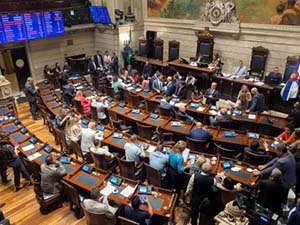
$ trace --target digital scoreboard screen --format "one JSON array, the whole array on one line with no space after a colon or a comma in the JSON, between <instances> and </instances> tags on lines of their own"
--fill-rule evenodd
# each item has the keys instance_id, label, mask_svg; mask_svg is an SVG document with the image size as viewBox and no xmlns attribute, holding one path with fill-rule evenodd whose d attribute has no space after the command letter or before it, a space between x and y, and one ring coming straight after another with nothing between
<instances>
[{"instance_id":1,"label":"digital scoreboard screen","mask_svg":"<svg viewBox=\"0 0 300 225\"><path fill-rule=\"evenodd\" d=\"M107 24L112 24L111 19L108 12L107 7L103 6L92 6L91 5L90 10L94 23Z\"/></svg>"}]
</instances>

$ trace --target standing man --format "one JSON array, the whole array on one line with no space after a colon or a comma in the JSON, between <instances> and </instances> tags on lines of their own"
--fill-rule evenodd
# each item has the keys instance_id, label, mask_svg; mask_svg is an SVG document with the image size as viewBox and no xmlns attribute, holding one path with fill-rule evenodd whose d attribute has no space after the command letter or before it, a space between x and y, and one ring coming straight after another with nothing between
<instances>
[{"instance_id":1,"label":"standing man","mask_svg":"<svg viewBox=\"0 0 300 225\"><path fill-rule=\"evenodd\" d=\"M119 70L118 57L115 52L112 53L111 64L111 68L115 74L119 74Z\"/></svg>"},{"instance_id":2,"label":"standing man","mask_svg":"<svg viewBox=\"0 0 300 225\"><path fill-rule=\"evenodd\" d=\"M248 113L251 112L258 112L260 113L264 111L265 103L265 96L261 93L259 93L257 87L256 89L255 87L251 89L252 98L249 105L249 109L245 111Z\"/></svg>"},{"instance_id":3,"label":"standing man","mask_svg":"<svg viewBox=\"0 0 300 225\"><path fill-rule=\"evenodd\" d=\"M162 93L164 90L163 75L160 73L159 72L157 79L153 81L152 85L152 89L156 92L158 93Z\"/></svg>"},{"instance_id":4,"label":"standing man","mask_svg":"<svg viewBox=\"0 0 300 225\"><path fill-rule=\"evenodd\" d=\"M95 62L95 59L93 55L90 59L90 61L88 63L88 72L92 74L96 72L97 66Z\"/></svg>"},{"instance_id":5,"label":"standing man","mask_svg":"<svg viewBox=\"0 0 300 225\"><path fill-rule=\"evenodd\" d=\"M28 76L27 81L25 84L26 96L30 106L30 111L34 120L38 120L41 118L38 115L38 109L37 104L38 96L38 92L34 85L33 80L30 76L29 78Z\"/></svg>"},{"instance_id":6,"label":"standing man","mask_svg":"<svg viewBox=\"0 0 300 225\"><path fill-rule=\"evenodd\" d=\"M94 57L96 66L98 67L96 68L102 68L103 66L103 58L99 50L98 50L96 55Z\"/></svg>"},{"instance_id":7,"label":"standing man","mask_svg":"<svg viewBox=\"0 0 300 225\"><path fill-rule=\"evenodd\" d=\"M211 88L209 88L206 90L204 95L206 99L206 104L209 104L215 106L217 101L219 101L220 95L219 91L216 90L217 86L217 84L218 83L214 82L211 84Z\"/></svg>"},{"instance_id":8,"label":"standing man","mask_svg":"<svg viewBox=\"0 0 300 225\"><path fill-rule=\"evenodd\" d=\"M111 56L110 56L108 51L106 51L104 57L103 58L104 64L104 68L107 70L111 69L110 68L111 62Z\"/></svg>"},{"instance_id":9,"label":"standing man","mask_svg":"<svg viewBox=\"0 0 300 225\"><path fill-rule=\"evenodd\" d=\"M146 60L145 64L143 68L143 75L150 76L151 78L152 72L152 66L153 65L149 64L149 60Z\"/></svg>"},{"instance_id":10,"label":"standing man","mask_svg":"<svg viewBox=\"0 0 300 225\"><path fill-rule=\"evenodd\" d=\"M165 94L168 96L172 96L175 92L175 82L172 77L173 76L168 76L166 81L167 83L166 87L165 88Z\"/></svg>"}]
</instances>

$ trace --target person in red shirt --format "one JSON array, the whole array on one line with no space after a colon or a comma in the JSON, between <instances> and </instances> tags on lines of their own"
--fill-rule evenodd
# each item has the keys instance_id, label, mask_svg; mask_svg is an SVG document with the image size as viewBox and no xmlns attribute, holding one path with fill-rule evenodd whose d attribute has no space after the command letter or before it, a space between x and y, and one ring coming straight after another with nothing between
<instances>
[{"instance_id":1,"label":"person in red shirt","mask_svg":"<svg viewBox=\"0 0 300 225\"><path fill-rule=\"evenodd\" d=\"M275 140L281 142L285 144L290 144L292 143L294 139L293 134L294 130L294 126L292 125L288 125L285 129L285 131L281 133L278 137L275 138Z\"/></svg>"}]
</instances>

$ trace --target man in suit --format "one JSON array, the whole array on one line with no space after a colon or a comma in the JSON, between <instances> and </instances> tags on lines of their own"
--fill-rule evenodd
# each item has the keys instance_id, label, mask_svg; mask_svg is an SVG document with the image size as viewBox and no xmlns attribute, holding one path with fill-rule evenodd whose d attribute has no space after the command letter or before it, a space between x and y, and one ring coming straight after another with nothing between
<instances>
[{"instance_id":1,"label":"man in suit","mask_svg":"<svg viewBox=\"0 0 300 225\"><path fill-rule=\"evenodd\" d=\"M265 79L265 83L271 86L275 86L279 85L282 81L282 75L283 74L279 73L279 69L276 65L276 67L274 67L273 71L268 74L268 75Z\"/></svg>"},{"instance_id":2,"label":"man in suit","mask_svg":"<svg viewBox=\"0 0 300 225\"><path fill-rule=\"evenodd\" d=\"M188 91L186 85L184 81L182 81L181 80L180 85L176 92L173 95L173 97L178 98L181 100L183 100L187 99L187 93Z\"/></svg>"},{"instance_id":3,"label":"man in suit","mask_svg":"<svg viewBox=\"0 0 300 225\"><path fill-rule=\"evenodd\" d=\"M186 191L185 195L191 195L191 225L198 225L198 221L199 213L200 211L200 225L213 224L212 209L212 202L214 193L213 191L213 187L216 183L215 179L211 174L210 176L211 170L211 164L208 162L204 162L201 167L201 173L197 173L192 175L189 181Z\"/></svg>"},{"instance_id":4,"label":"man in suit","mask_svg":"<svg viewBox=\"0 0 300 225\"><path fill-rule=\"evenodd\" d=\"M91 213L98 214L105 214L105 219L108 219L107 224L115 224L116 222L116 214L119 208L113 207L110 205L108 199L104 204L103 201L104 197L102 196L101 196L99 187L98 187L91 189L91 193L90 195L91 199L86 199L82 202L85 209L87 211Z\"/></svg>"},{"instance_id":5,"label":"man in suit","mask_svg":"<svg viewBox=\"0 0 300 225\"><path fill-rule=\"evenodd\" d=\"M206 99L206 104L214 105L215 106L217 101L219 101L220 95L219 91L216 90L217 86L217 84L218 83L214 82L211 84L211 88L209 88L206 90L204 95Z\"/></svg>"},{"instance_id":6,"label":"man in suit","mask_svg":"<svg viewBox=\"0 0 300 225\"><path fill-rule=\"evenodd\" d=\"M239 66L238 66L233 74L234 76L241 77L245 77L247 74L247 68L244 64L242 60L239 61Z\"/></svg>"},{"instance_id":7,"label":"man in suit","mask_svg":"<svg viewBox=\"0 0 300 225\"><path fill-rule=\"evenodd\" d=\"M48 155L45 159L46 164L42 164L41 167L41 184L43 192L49 194L55 194L60 192L63 190L63 186L60 182L61 177L63 177L67 173L65 168L64 167L61 163L61 162L54 160L52 156Z\"/></svg>"},{"instance_id":8,"label":"man in suit","mask_svg":"<svg viewBox=\"0 0 300 225\"><path fill-rule=\"evenodd\" d=\"M255 87L251 89L252 98L249 105L249 109L245 111L248 113L251 112L258 112L260 113L264 111L265 103L265 96L261 93L259 93L257 87L256 89Z\"/></svg>"},{"instance_id":9,"label":"man in suit","mask_svg":"<svg viewBox=\"0 0 300 225\"><path fill-rule=\"evenodd\" d=\"M173 76L168 76L166 82L167 80L167 84L165 88L165 94L168 96L172 96L175 92L175 82L172 77Z\"/></svg>"},{"instance_id":10,"label":"man in suit","mask_svg":"<svg viewBox=\"0 0 300 225\"><path fill-rule=\"evenodd\" d=\"M159 73L157 79L154 80L152 84L152 88L155 92L159 93L163 93L164 89L163 76L161 73Z\"/></svg>"},{"instance_id":11,"label":"man in suit","mask_svg":"<svg viewBox=\"0 0 300 225\"><path fill-rule=\"evenodd\" d=\"M88 63L88 72L91 73L95 73L97 69L97 66L94 59L94 57L93 55L90 59L90 61Z\"/></svg>"},{"instance_id":12,"label":"man in suit","mask_svg":"<svg viewBox=\"0 0 300 225\"><path fill-rule=\"evenodd\" d=\"M210 125L215 126L217 126L218 122L229 121L231 120L231 117L226 108L221 108L218 113L215 117L211 116L209 117L210 123Z\"/></svg>"},{"instance_id":13,"label":"man in suit","mask_svg":"<svg viewBox=\"0 0 300 225\"><path fill-rule=\"evenodd\" d=\"M212 134L207 131L208 130L203 129L203 124L201 122L197 122L194 129L188 132L187 136L190 138L197 140L204 141L211 141L212 137L213 137Z\"/></svg>"},{"instance_id":14,"label":"man in suit","mask_svg":"<svg viewBox=\"0 0 300 225\"><path fill-rule=\"evenodd\" d=\"M38 96L38 92L34 85L33 80L30 76L29 78L28 76L27 81L25 84L26 96L29 103L30 109L31 115L32 113L32 117L34 120L38 120L41 118L38 115L38 109L37 104Z\"/></svg>"},{"instance_id":15,"label":"man in suit","mask_svg":"<svg viewBox=\"0 0 300 225\"><path fill-rule=\"evenodd\" d=\"M274 168L278 168L282 173L282 179L285 184L290 188L294 187L296 183L296 164L295 159L293 155L290 151L288 151L286 146L282 143L280 143L274 146L278 156L266 164L264 165L259 165L258 167L259 171L255 171L254 174L258 176L259 174L263 177L269 176Z\"/></svg>"},{"instance_id":16,"label":"man in suit","mask_svg":"<svg viewBox=\"0 0 300 225\"><path fill-rule=\"evenodd\" d=\"M300 105L299 101L296 101L293 106L293 108L286 119L290 124L294 124L295 127L300 127Z\"/></svg>"},{"instance_id":17,"label":"man in suit","mask_svg":"<svg viewBox=\"0 0 300 225\"><path fill-rule=\"evenodd\" d=\"M274 168L271 173L269 179L262 179L259 183L255 184L252 188L259 190L258 198L257 200L259 204L266 208L267 208L278 215L282 215L282 209L281 205L286 202L287 198L288 188L282 181L282 173L278 168Z\"/></svg>"},{"instance_id":18,"label":"man in suit","mask_svg":"<svg viewBox=\"0 0 300 225\"><path fill-rule=\"evenodd\" d=\"M152 72L152 65L148 63L150 62L148 61L147 59L143 68L143 73L142 71L143 75L150 76L151 78Z\"/></svg>"},{"instance_id":19,"label":"man in suit","mask_svg":"<svg viewBox=\"0 0 300 225\"><path fill-rule=\"evenodd\" d=\"M101 51L97 51L97 53L94 57L97 69L98 68L102 68L103 66L103 58L100 52Z\"/></svg>"},{"instance_id":20,"label":"man in suit","mask_svg":"<svg viewBox=\"0 0 300 225\"><path fill-rule=\"evenodd\" d=\"M119 70L118 57L115 52L112 53L111 64L111 68L115 74L119 74Z\"/></svg>"}]
</instances>

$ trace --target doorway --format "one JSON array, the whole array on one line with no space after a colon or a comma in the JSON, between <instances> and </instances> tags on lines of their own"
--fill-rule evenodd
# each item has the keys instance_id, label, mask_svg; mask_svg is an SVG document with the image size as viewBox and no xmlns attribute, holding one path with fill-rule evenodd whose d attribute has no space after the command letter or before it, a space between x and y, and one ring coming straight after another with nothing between
<instances>
[{"instance_id":1,"label":"doorway","mask_svg":"<svg viewBox=\"0 0 300 225\"><path fill-rule=\"evenodd\" d=\"M25 47L18 47L14 48L1 50L0 59L0 64L3 69L4 74L5 78L11 82L13 95L19 94L23 89L24 88L27 77L31 76L28 61L26 52Z\"/></svg>"}]
</instances>

